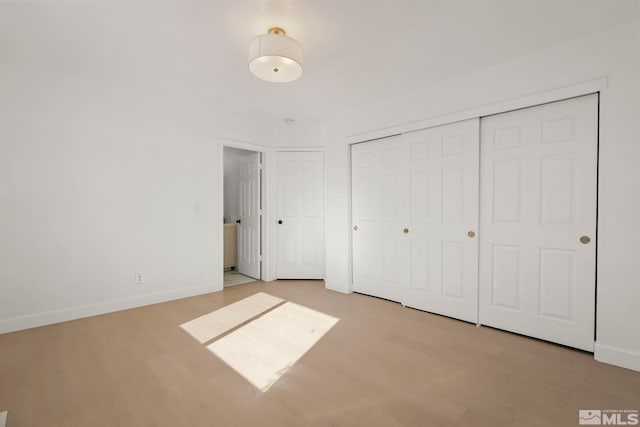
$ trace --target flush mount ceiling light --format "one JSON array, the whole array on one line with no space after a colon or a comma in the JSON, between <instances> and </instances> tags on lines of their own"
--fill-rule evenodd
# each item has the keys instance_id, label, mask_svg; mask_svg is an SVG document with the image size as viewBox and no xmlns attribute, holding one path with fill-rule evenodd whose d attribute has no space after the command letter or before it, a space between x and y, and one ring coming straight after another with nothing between
<instances>
[{"instance_id":1,"label":"flush mount ceiling light","mask_svg":"<svg viewBox=\"0 0 640 427\"><path fill-rule=\"evenodd\" d=\"M285 31L277 26L269 29L267 34L260 35L251 40L249 48L249 69L258 78L271 82L288 82L298 79L302 74L302 56L303 50L301 45L294 39L286 35Z\"/></svg>"}]
</instances>

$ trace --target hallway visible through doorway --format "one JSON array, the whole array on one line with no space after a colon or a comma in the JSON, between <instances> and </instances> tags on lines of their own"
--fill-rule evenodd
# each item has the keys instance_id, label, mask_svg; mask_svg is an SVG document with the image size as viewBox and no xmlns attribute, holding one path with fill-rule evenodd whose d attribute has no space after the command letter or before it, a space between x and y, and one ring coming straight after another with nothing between
<instances>
[{"instance_id":1,"label":"hallway visible through doorway","mask_svg":"<svg viewBox=\"0 0 640 427\"><path fill-rule=\"evenodd\" d=\"M261 202L261 153L232 147L224 147L223 165L224 169L224 193L223 197L224 213L224 270L232 269L237 273L249 277L252 281L261 279L261 255L262 251L261 232L262 207ZM227 275L225 275L224 285L227 286Z\"/></svg>"},{"instance_id":2,"label":"hallway visible through doorway","mask_svg":"<svg viewBox=\"0 0 640 427\"><path fill-rule=\"evenodd\" d=\"M258 281L252 277L246 276L234 270L229 270L224 272L224 287L234 286L237 285L249 283Z\"/></svg>"}]
</instances>

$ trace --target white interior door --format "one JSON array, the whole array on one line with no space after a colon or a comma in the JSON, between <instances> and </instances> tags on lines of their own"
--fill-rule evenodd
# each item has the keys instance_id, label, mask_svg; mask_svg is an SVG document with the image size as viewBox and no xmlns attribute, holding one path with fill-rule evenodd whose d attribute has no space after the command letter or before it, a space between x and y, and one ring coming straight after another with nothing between
<instances>
[{"instance_id":1,"label":"white interior door","mask_svg":"<svg viewBox=\"0 0 640 427\"><path fill-rule=\"evenodd\" d=\"M405 237L403 231L408 225L408 210L409 194L407 190L408 174L406 168L409 155L408 147L399 136L395 136L375 141L352 145L352 188L353 258L353 287L354 291L394 301L401 302L406 281L404 276L407 268Z\"/></svg>"},{"instance_id":2,"label":"white interior door","mask_svg":"<svg viewBox=\"0 0 640 427\"><path fill-rule=\"evenodd\" d=\"M597 94L487 117L481 120L481 197L480 323L590 351L594 348L595 280L598 104Z\"/></svg>"},{"instance_id":3,"label":"white interior door","mask_svg":"<svg viewBox=\"0 0 640 427\"><path fill-rule=\"evenodd\" d=\"M238 207L239 217L236 221L238 225L237 267L238 273L257 279L261 279L261 261L260 257L261 251L261 186L260 153L255 152L243 157L238 163L239 185L239 200Z\"/></svg>"},{"instance_id":4,"label":"white interior door","mask_svg":"<svg viewBox=\"0 0 640 427\"><path fill-rule=\"evenodd\" d=\"M324 275L324 152L277 152L277 220L276 233L277 255L276 276L280 279L322 279Z\"/></svg>"},{"instance_id":5,"label":"white interior door","mask_svg":"<svg viewBox=\"0 0 640 427\"><path fill-rule=\"evenodd\" d=\"M406 290L403 301L404 305L472 322L477 322L478 280L478 240L475 236L478 230L479 212L478 192L479 188L479 118L403 134L402 141L409 153L409 161L404 168L409 174L408 192L410 196L408 232L405 236L407 248L402 254L408 261Z\"/></svg>"}]
</instances>

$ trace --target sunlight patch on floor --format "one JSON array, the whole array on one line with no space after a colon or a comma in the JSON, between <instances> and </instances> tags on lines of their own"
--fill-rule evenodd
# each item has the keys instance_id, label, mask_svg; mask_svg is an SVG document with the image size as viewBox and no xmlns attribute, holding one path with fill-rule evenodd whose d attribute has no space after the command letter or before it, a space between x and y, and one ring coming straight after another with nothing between
<instances>
[{"instance_id":1,"label":"sunlight patch on floor","mask_svg":"<svg viewBox=\"0 0 640 427\"><path fill-rule=\"evenodd\" d=\"M291 302L287 302L206 347L220 358L259 390L265 391L272 385L310 349L337 323L339 319Z\"/></svg>"},{"instance_id":2,"label":"sunlight patch on floor","mask_svg":"<svg viewBox=\"0 0 640 427\"><path fill-rule=\"evenodd\" d=\"M265 391L272 385L326 334L340 320L334 317L262 292L253 295L182 324L180 327L202 344L215 340L206 347L259 390Z\"/></svg>"},{"instance_id":3,"label":"sunlight patch on floor","mask_svg":"<svg viewBox=\"0 0 640 427\"><path fill-rule=\"evenodd\" d=\"M180 327L201 343L205 343L226 332L244 323L283 302L283 299L261 292L251 296L180 325Z\"/></svg>"}]
</instances>

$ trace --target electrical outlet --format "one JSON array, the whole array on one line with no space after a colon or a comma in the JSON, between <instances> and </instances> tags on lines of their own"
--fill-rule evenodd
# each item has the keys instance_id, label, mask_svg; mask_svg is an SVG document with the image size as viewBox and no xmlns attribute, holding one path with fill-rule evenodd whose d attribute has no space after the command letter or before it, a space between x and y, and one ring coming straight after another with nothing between
<instances>
[{"instance_id":1,"label":"electrical outlet","mask_svg":"<svg viewBox=\"0 0 640 427\"><path fill-rule=\"evenodd\" d=\"M143 274L139 273L136 273L135 276L135 283L138 284L143 284L144 282L144 278Z\"/></svg>"}]
</instances>

